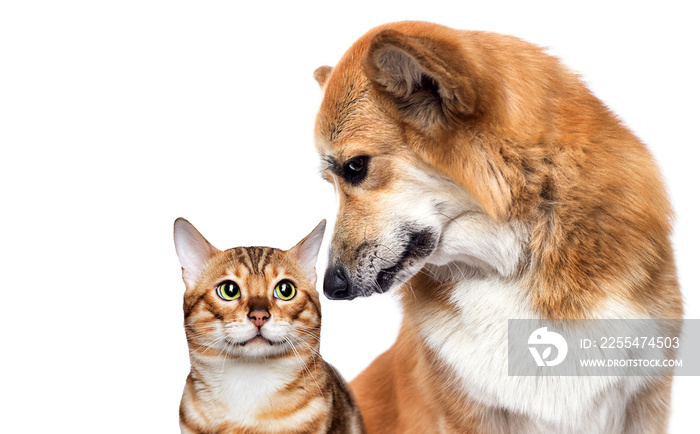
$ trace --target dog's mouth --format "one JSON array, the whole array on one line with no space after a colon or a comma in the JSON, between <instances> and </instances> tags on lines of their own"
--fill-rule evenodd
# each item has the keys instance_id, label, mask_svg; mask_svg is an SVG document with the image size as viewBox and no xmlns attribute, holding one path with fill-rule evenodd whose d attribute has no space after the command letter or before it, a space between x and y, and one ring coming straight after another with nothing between
<instances>
[{"instance_id":1,"label":"dog's mouth","mask_svg":"<svg viewBox=\"0 0 700 434\"><path fill-rule=\"evenodd\" d=\"M324 293L327 298L335 300L350 300L358 297L365 297L377 293L385 293L396 285L404 282L421 268L423 260L429 256L435 249L437 245L437 235L430 229L417 229L406 227L401 230L406 240L402 243L403 247L399 249L386 248L391 252L392 259L387 259L387 255L381 255L375 250L363 255L381 259L377 265L373 260L368 263L360 262L354 273L349 271L342 265L337 263L328 267L324 279ZM373 244L375 249L384 247L380 244ZM395 254L396 250L400 250L401 254Z\"/></svg>"},{"instance_id":2,"label":"dog's mouth","mask_svg":"<svg viewBox=\"0 0 700 434\"><path fill-rule=\"evenodd\" d=\"M401 272L414 267L416 262L429 256L434 250L436 245L435 236L432 231L426 229L419 231L410 233L408 242L402 253L395 264L380 270L377 275L376 280L380 292L386 292L392 287L394 282Z\"/></svg>"}]
</instances>

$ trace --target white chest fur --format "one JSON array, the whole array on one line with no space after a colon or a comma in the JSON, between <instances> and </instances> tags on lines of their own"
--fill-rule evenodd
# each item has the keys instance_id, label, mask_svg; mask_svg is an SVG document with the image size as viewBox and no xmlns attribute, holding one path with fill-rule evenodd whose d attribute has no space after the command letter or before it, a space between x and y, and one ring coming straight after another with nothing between
<instances>
[{"instance_id":1,"label":"white chest fur","mask_svg":"<svg viewBox=\"0 0 700 434\"><path fill-rule=\"evenodd\" d=\"M222 363L217 363L198 369L206 379L208 387L208 398L215 402L225 415L225 419L240 425L249 426L255 426L257 422L256 415L270 405L271 399L275 394L286 387L295 377L299 364L294 358L269 361L243 362L239 360L228 360Z\"/></svg>"},{"instance_id":2,"label":"white chest fur","mask_svg":"<svg viewBox=\"0 0 700 434\"><path fill-rule=\"evenodd\" d=\"M453 371L465 395L488 406L508 410L514 415L509 421L518 432L567 432L606 433L619 432L623 429L625 404L642 383L640 379L633 377L526 377L508 376L507 367L508 343L508 319L530 319L538 317L529 307L524 289L518 283L492 278L484 278L459 282L450 298L454 308L450 312L434 311L426 307L423 318L417 318L422 335L426 342Z\"/></svg>"}]
</instances>

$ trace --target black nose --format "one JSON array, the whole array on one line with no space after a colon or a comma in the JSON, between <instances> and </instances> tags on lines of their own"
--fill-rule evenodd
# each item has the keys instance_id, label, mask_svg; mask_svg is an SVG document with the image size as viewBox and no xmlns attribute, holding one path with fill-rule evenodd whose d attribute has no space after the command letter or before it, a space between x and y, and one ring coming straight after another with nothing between
<instances>
[{"instance_id":1,"label":"black nose","mask_svg":"<svg viewBox=\"0 0 700 434\"><path fill-rule=\"evenodd\" d=\"M351 299L354 298L351 294L351 286L346 272L343 267L333 266L329 266L325 273L323 286L326 297L333 300Z\"/></svg>"}]
</instances>

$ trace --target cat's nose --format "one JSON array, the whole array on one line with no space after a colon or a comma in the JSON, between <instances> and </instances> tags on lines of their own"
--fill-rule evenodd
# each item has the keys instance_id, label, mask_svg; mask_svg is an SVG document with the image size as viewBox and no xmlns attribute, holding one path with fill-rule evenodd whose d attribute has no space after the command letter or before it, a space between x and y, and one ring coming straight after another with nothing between
<instances>
[{"instance_id":1,"label":"cat's nose","mask_svg":"<svg viewBox=\"0 0 700 434\"><path fill-rule=\"evenodd\" d=\"M346 272L342 266L329 266L325 272L323 286L325 297L334 300L355 298L350 294L351 286Z\"/></svg>"},{"instance_id":2,"label":"cat's nose","mask_svg":"<svg viewBox=\"0 0 700 434\"><path fill-rule=\"evenodd\" d=\"M269 311L265 310L254 310L249 313L248 317L249 317L256 327L261 327L270 317Z\"/></svg>"}]
</instances>

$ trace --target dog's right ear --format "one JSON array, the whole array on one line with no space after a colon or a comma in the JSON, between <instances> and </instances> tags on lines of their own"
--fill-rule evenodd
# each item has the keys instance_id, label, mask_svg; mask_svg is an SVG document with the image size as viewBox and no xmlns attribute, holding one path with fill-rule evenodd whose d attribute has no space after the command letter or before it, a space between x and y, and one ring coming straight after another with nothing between
<instances>
[{"instance_id":1,"label":"dog's right ear","mask_svg":"<svg viewBox=\"0 0 700 434\"><path fill-rule=\"evenodd\" d=\"M433 39L413 37L391 29L382 31L373 37L365 56L364 63L365 73L379 91L388 93L396 102L399 110L405 118L415 123L420 127L429 129L460 114L467 115L474 111L475 101L475 93L467 69L467 63L457 48Z\"/></svg>"},{"instance_id":2,"label":"dog's right ear","mask_svg":"<svg viewBox=\"0 0 700 434\"><path fill-rule=\"evenodd\" d=\"M318 82L320 87L323 88L328 79L332 72L333 68L329 66L321 66L315 70L313 75L315 80Z\"/></svg>"}]
</instances>

